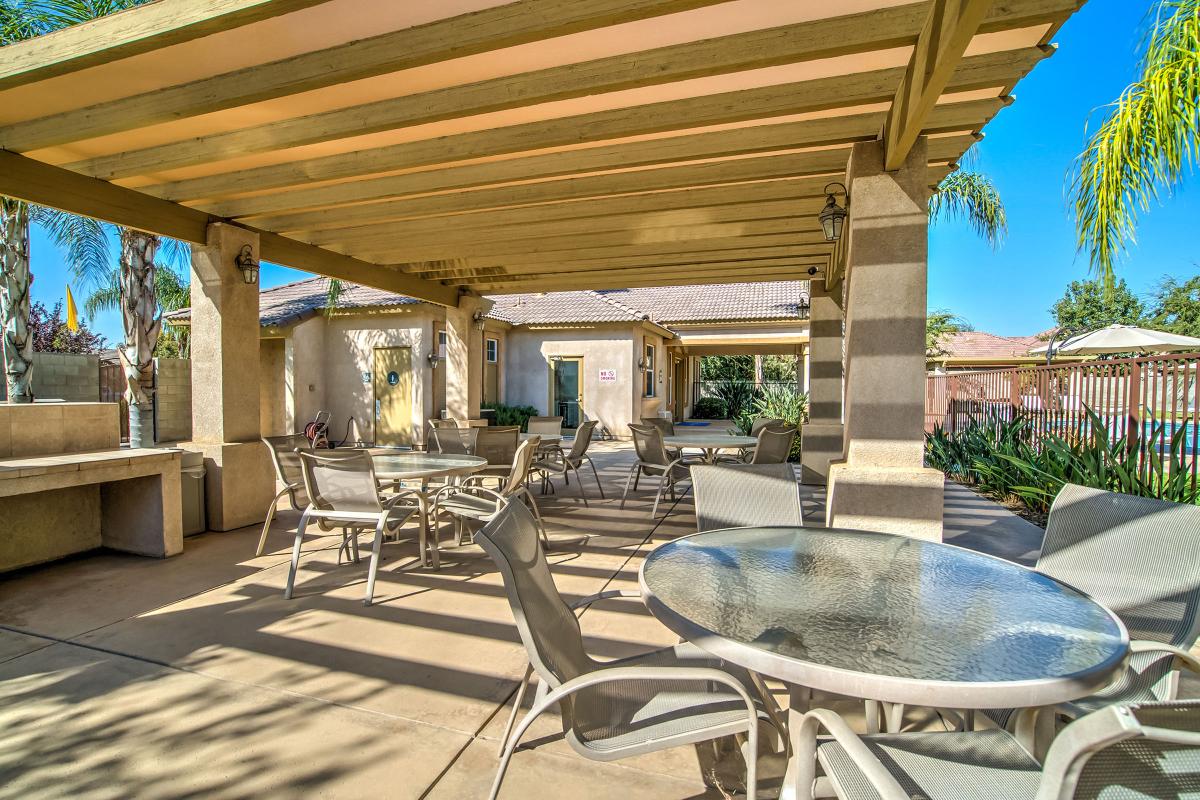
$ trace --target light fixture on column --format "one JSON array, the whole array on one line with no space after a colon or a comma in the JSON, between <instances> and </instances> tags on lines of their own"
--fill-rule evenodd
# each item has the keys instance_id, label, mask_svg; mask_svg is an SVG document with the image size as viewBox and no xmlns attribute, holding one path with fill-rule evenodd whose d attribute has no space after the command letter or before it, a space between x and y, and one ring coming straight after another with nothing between
<instances>
[{"instance_id":1,"label":"light fixture on column","mask_svg":"<svg viewBox=\"0 0 1200 800\"><path fill-rule=\"evenodd\" d=\"M485 314L481 311L475 311L472 317L476 329L483 330L485 326L484 322Z\"/></svg>"},{"instance_id":2,"label":"light fixture on column","mask_svg":"<svg viewBox=\"0 0 1200 800\"><path fill-rule=\"evenodd\" d=\"M440 361L439 353L435 350L431 350L427 356L427 360L430 367L436 369Z\"/></svg>"},{"instance_id":3,"label":"light fixture on column","mask_svg":"<svg viewBox=\"0 0 1200 800\"><path fill-rule=\"evenodd\" d=\"M258 282L259 270L259 263L254 257L252 246L246 243L241 249L235 260L236 266L241 270L243 277L245 283L253 285Z\"/></svg>"},{"instance_id":4,"label":"light fixture on column","mask_svg":"<svg viewBox=\"0 0 1200 800\"><path fill-rule=\"evenodd\" d=\"M848 213L845 209L838 205L831 187L840 187L843 195L848 197L846 188L843 184L834 182L826 185L824 191L827 195L827 203L818 216L826 241L836 241L841 238L843 226Z\"/></svg>"}]
</instances>

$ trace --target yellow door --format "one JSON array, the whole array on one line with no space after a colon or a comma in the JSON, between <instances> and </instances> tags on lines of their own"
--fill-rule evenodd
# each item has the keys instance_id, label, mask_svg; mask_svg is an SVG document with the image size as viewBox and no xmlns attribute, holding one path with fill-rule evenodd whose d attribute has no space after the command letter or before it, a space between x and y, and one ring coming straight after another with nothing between
<instances>
[{"instance_id":1,"label":"yellow door","mask_svg":"<svg viewBox=\"0 0 1200 800\"><path fill-rule=\"evenodd\" d=\"M374 348L373 378L375 403L375 443L379 445L410 445L414 443L412 393L412 356L410 347Z\"/></svg>"},{"instance_id":2,"label":"yellow door","mask_svg":"<svg viewBox=\"0 0 1200 800\"><path fill-rule=\"evenodd\" d=\"M500 367L499 340L487 336L484 340L484 380L482 401L486 404L499 402L499 373Z\"/></svg>"}]
</instances>

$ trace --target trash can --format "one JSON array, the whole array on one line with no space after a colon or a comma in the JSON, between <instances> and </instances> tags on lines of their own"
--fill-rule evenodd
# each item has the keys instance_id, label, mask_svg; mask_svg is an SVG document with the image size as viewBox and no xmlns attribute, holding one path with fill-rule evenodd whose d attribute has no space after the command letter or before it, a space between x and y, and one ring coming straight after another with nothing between
<instances>
[{"instance_id":1,"label":"trash can","mask_svg":"<svg viewBox=\"0 0 1200 800\"><path fill-rule=\"evenodd\" d=\"M205 470L202 452L183 451L181 463L181 485L182 531L186 537L207 531L205 501Z\"/></svg>"}]
</instances>

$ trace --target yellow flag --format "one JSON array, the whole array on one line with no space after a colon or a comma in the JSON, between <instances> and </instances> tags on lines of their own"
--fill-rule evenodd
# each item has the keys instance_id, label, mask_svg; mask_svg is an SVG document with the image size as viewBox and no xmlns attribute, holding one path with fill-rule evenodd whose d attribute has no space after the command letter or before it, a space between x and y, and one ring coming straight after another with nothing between
<instances>
[{"instance_id":1,"label":"yellow flag","mask_svg":"<svg viewBox=\"0 0 1200 800\"><path fill-rule=\"evenodd\" d=\"M78 315L77 308L68 284L66 287L66 296L67 318L66 323L69 330L73 332L78 332L79 328Z\"/></svg>"}]
</instances>

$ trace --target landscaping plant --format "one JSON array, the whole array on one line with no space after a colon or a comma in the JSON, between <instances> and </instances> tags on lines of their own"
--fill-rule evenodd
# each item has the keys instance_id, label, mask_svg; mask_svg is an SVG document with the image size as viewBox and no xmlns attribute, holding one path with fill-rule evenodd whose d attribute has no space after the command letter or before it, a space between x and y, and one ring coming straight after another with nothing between
<instances>
[{"instance_id":1,"label":"landscaping plant","mask_svg":"<svg viewBox=\"0 0 1200 800\"><path fill-rule=\"evenodd\" d=\"M797 392L786 386L766 385L754 397L748 407L744 408L740 414L733 418L734 425L731 433L742 435L750 435L754 420L760 418L780 419L798 428L807 421L808 407L808 396L801 392ZM788 460L798 461L801 453L801 438L798 434L793 443Z\"/></svg>"},{"instance_id":2,"label":"landscaping plant","mask_svg":"<svg viewBox=\"0 0 1200 800\"><path fill-rule=\"evenodd\" d=\"M485 409L490 409L496 411L495 422L497 426L519 426L522 431L526 431L529 418L540 415L538 409L531 406L512 406L499 403L487 403L480 406Z\"/></svg>"}]
</instances>

